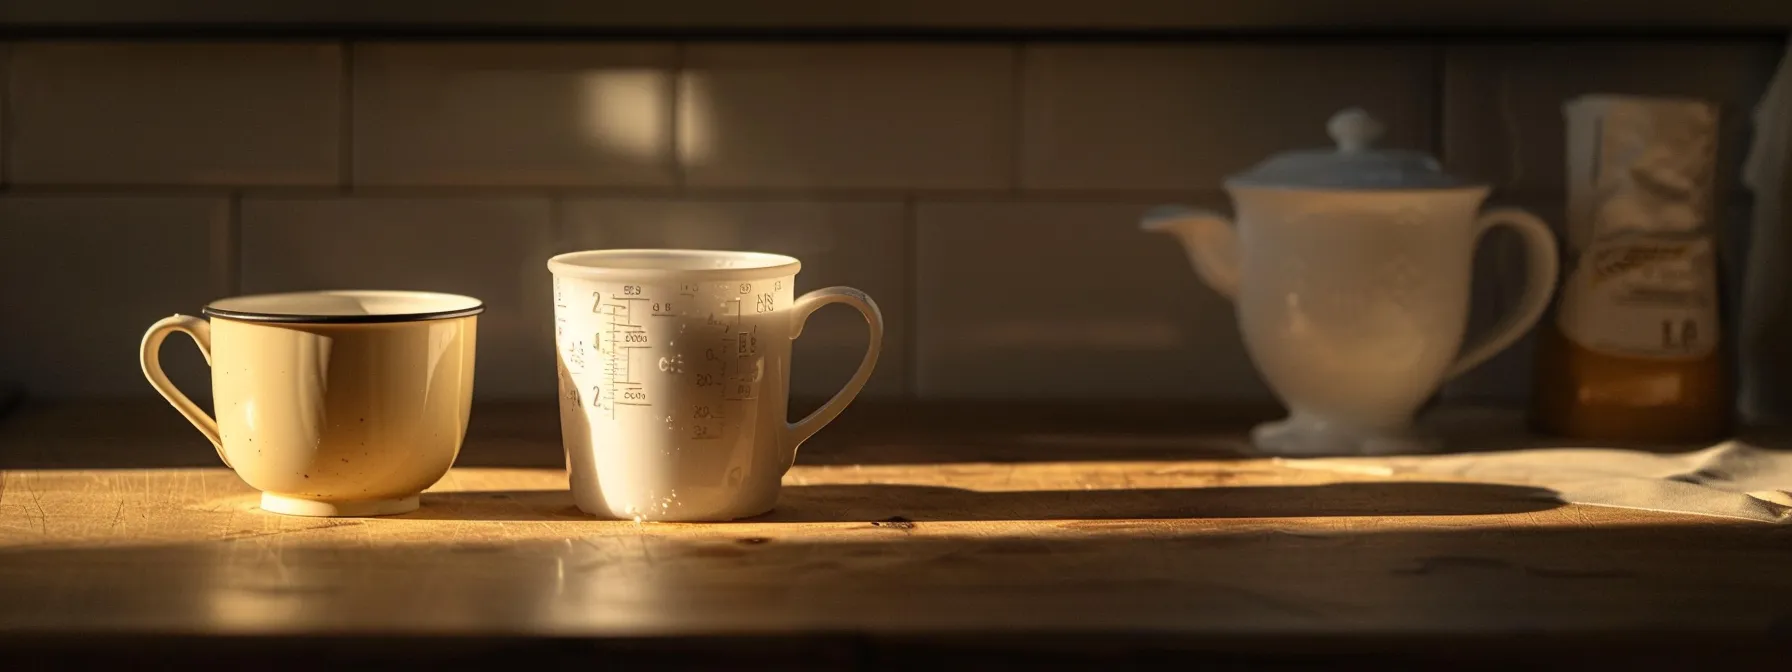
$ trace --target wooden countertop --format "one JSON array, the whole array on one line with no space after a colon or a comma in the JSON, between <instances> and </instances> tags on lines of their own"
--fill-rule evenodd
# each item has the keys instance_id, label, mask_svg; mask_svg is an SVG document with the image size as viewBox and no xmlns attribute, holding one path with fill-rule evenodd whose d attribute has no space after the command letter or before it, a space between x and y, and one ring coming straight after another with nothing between
<instances>
[{"instance_id":1,"label":"wooden countertop","mask_svg":"<svg viewBox=\"0 0 1792 672\"><path fill-rule=\"evenodd\" d=\"M314 655L426 661L617 660L863 669L923 662L1023 659L1032 666L1100 660L1188 662L1197 653L1229 661L1292 663L1363 661L1365 653L1423 661L1659 662L1677 655L1785 662L1792 649L1792 527L1559 503L1546 490L1341 474L1240 457L1242 430L1261 410L1198 415L1176 407L1090 408L996 405L856 407L806 447L773 514L732 524L647 524L593 520L574 509L565 485L552 406L482 406L457 469L424 496L422 511L390 518L307 519L261 513L251 490L220 466L205 442L165 405L132 403L26 407L0 425L0 655L117 663L146 659L308 664Z\"/></svg>"}]
</instances>

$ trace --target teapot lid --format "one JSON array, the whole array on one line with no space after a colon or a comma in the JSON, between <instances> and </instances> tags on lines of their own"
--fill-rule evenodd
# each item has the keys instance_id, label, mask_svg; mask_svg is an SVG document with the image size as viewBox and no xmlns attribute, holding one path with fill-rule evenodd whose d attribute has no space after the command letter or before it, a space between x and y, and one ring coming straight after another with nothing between
<instances>
[{"instance_id":1,"label":"teapot lid","mask_svg":"<svg viewBox=\"0 0 1792 672\"><path fill-rule=\"evenodd\" d=\"M1328 133L1336 143L1336 149L1295 150L1274 155L1241 174L1230 177L1224 182L1229 186L1332 190L1417 190L1461 188L1477 184L1444 173L1434 158L1421 152L1370 148L1385 130L1384 125L1359 108L1350 108L1334 114L1327 124Z\"/></svg>"}]
</instances>

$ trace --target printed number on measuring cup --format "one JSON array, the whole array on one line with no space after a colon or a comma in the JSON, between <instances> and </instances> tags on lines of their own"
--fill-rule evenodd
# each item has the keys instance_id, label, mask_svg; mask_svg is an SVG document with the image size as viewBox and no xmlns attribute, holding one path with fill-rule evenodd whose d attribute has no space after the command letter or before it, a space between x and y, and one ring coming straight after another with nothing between
<instances>
[{"instance_id":1,"label":"printed number on measuring cup","mask_svg":"<svg viewBox=\"0 0 1792 672\"><path fill-rule=\"evenodd\" d=\"M625 285L623 288L623 294L629 296L639 296L642 292L642 288L638 285Z\"/></svg>"},{"instance_id":2,"label":"printed number on measuring cup","mask_svg":"<svg viewBox=\"0 0 1792 672\"><path fill-rule=\"evenodd\" d=\"M699 373L695 375L695 384L700 387L706 387L718 385L719 383L713 374L703 373Z\"/></svg>"},{"instance_id":3,"label":"printed number on measuring cup","mask_svg":"<svg viewBox=\"0 0 1792 672\"><path fill-rule=\"evenodd\" d=\"M756 312L761 313L772 312L774 309L774 295L771 293L762 293L757 296L756 301Z\"/></svg>"},{"instance_id":4,"label":"printed number on measuring cup","mask_svg":"<svg viewBox=\"0 0 1792 672\"><path fill-rule=\"evenodd\" d=\"M593 313L601 313L601 292L594 291L592 294L594 302L592 310Z\"/></svg>"}]
</instances>

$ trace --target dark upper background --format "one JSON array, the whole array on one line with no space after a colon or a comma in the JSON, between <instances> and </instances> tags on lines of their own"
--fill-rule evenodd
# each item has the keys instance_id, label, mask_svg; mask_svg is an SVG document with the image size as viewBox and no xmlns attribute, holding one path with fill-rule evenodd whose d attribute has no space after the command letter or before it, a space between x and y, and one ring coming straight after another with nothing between
<instances>
[{"instance_id":1,"label":"dark upper background","mask_svg":"<svg viewBox=\"0 0 1792 672\"><path fill-rule=\"evenodd\" d=\"M1107 0L844 2L166 2L11 0L0 4L0 383L39 398L150 397L134 360L140 331L156 318L238 292L358 285L462 291L487 299L478 375L481 398L531 398L553 393L545 256L560 250L623 245L761 248L803 257L799 289L851 283L878 298L892 328L871 394L888 396L1259 402L1270 398L1246 358L1226 302L1199 284L1172 240L1138 233L1133 222L1146 207L1174 200L1225 208L1219 180L1274 151L1325 144L1324 119L1339 108L1361 104L1390 124L1387 144L1432 151L1452 170L1493 181L1493 203L1520 204L1561 223L1563 99L1593 91L1700 96L1723 104L1726 244L1741 250L1751 198L1734 177L1751 132L1748 116L1782 53L1792 3L1733 3ZM797 346L796 393L826 395L851 373L864 337L854 314L826 310ZM1473 329L1484 329L1513 301L1521 273L1510 241L1495 240L1479 254ZM1523 344L1448 387L1447 396L1515 401L1527 394L1530 346ZM178 338L165 349L179 380L203 397L203 364Z\"/></svg>"}]
</instances>

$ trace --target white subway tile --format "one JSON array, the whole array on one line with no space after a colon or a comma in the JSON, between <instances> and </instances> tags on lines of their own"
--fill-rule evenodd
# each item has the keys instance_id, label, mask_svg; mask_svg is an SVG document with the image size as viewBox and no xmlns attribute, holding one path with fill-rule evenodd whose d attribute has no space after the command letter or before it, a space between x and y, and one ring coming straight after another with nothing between
<instances>
[{"instance_id":1,"label":"white subway tile","mask_svg":"<svg viewBox=\"0 0 1792 672\"><path fill-rule=\"evenodd\" d=\"M332 185L340 180L341 54L338 45L303 43L71 43L28 42L14 45L10 83L11 181L20 184L249 185Z\"/></svg>"},{"instance_id":2,"label":"white subway tile","mask_svg":"<svg viewBox=\"0 0 1792 672\"><path fill-rule=\"evenodd\" d=\"M33 397L155 397L139 366L138 345L150 324L175 312L196 316L207 302L228 292L214 270L225 261L229 206L225 198L88 197L0 197L0 313L8 317L0 320L0 385L19 384ZM184 337L170 338L162 352L163 367L188 396L205 405L211 399L209 373L200 352Z\"/></svg>"},{"instance_id":3,"label":"white subway tile","mask_svg":"<svg viewBox=\"0 0 1792 672\"><path fill-rule=\"evenodd\" d=\"M544 200L521 198L386 199L382 198L249 198L242 203L242 287L246 293L323 289L390 289L442 291L469 295L484 300L488 310L480 317L476 388L477 398L551 397L556 392L552 340L551 277L544 265L554 246L549 203Z\"/></svg>"},{"instance_id":4,"label":"white subway tile","mask_svg":"<svg viewBox=\"0 0 1792 672\"><path fill-rule=\"evenodd\" d=\"M1262 46L1228 44L1197 46L1122 46L1090 45L1029 47L1023 51L1023 102L1022 183L1026 188L1195 190L1218 189L1225 176L1247 168L1277 151L1331 146L1324 127L1331 114L1351 106L1364 107L1388 126L1383 146L1427 150L1433 148L1434 52L1430 47L1331 45Z\"/></svg>"},{"instance_id":5,"label":"white subway tile","mask_svg":"<svg viewBox=\"0 0 1792 672\"><path fill-rule=\"evenodd\" d=\"M1245 353L1230 303L1199 281L1176 239L1139 230L1138 220L1154 203L991 203L920 204L917 256L917 388L922 397L965 397L1091 399L1178 399L1265 401L1271 398ZM1204 205L1223 205L1222 199L1212 196Z\"/></svg>"},{"instance_id":6,"label":"white subway tile","mask_svg":"<svg viewBox=\"0 0 1792 672\"><path fill-rule=\"evenodd\" d=\"M906 219L904 205L892 202L762 202L587 199L567 202L563 206L565 249L655 247L762 251L791 255L804 263L795 288L798 294L822 287L844 285L860 288L876 300L887 324L881 356L865 395L896 396L904 393L909 301ZM816 312L795 343L791 375L793 396L830 397L855 371L867 345L864 319L851 309L832 307Z\"/></svg>"},{"instance_id":7,"label":"white subway tile","mask_svg":"<svg viewBox=\"0 0 1792 672\"><path fill-rule=\"evenodd\" d=\"M1627 43L1601 41L1452 47L1447 50L1444 82L1443 159L1452 170L1493 182L1496 187L1524 191L1559 192L1565 188L1565 123L1562 105L1569 99L1586 93L1607 93L1697 97L1721 104L1720 178L1732 189L1740 189L1736 171L1745 153L1752 111L1784 47L1777 40L1743 41Z\"/></svg>"},{"instance_id":8,"label":"white subway tile","mask_svg":"<svg viewBox=\"0 0 1792 672\"><path fill-rule=\"evenodd\" d=\"M954 188L1001 188L1011 185L1014 110L1013 49L990 46L841 45L799 44L791 45L693 45L688 48L679 94L679 151L689 185L713 187Z\"/></svg>"},{"instance_id":9,"label":"white subway tile","mask_svg":"<svg viewBox=\"0 0 1792 672\"><path fill-rule=\"evenodd\" d=\"M488 44L374 43L354 46L354 183L369 185L669 186L675 181L672 148L672 70L676 54L674 45L647 43L573 44Z\"/></svg>"}]
</instances>

